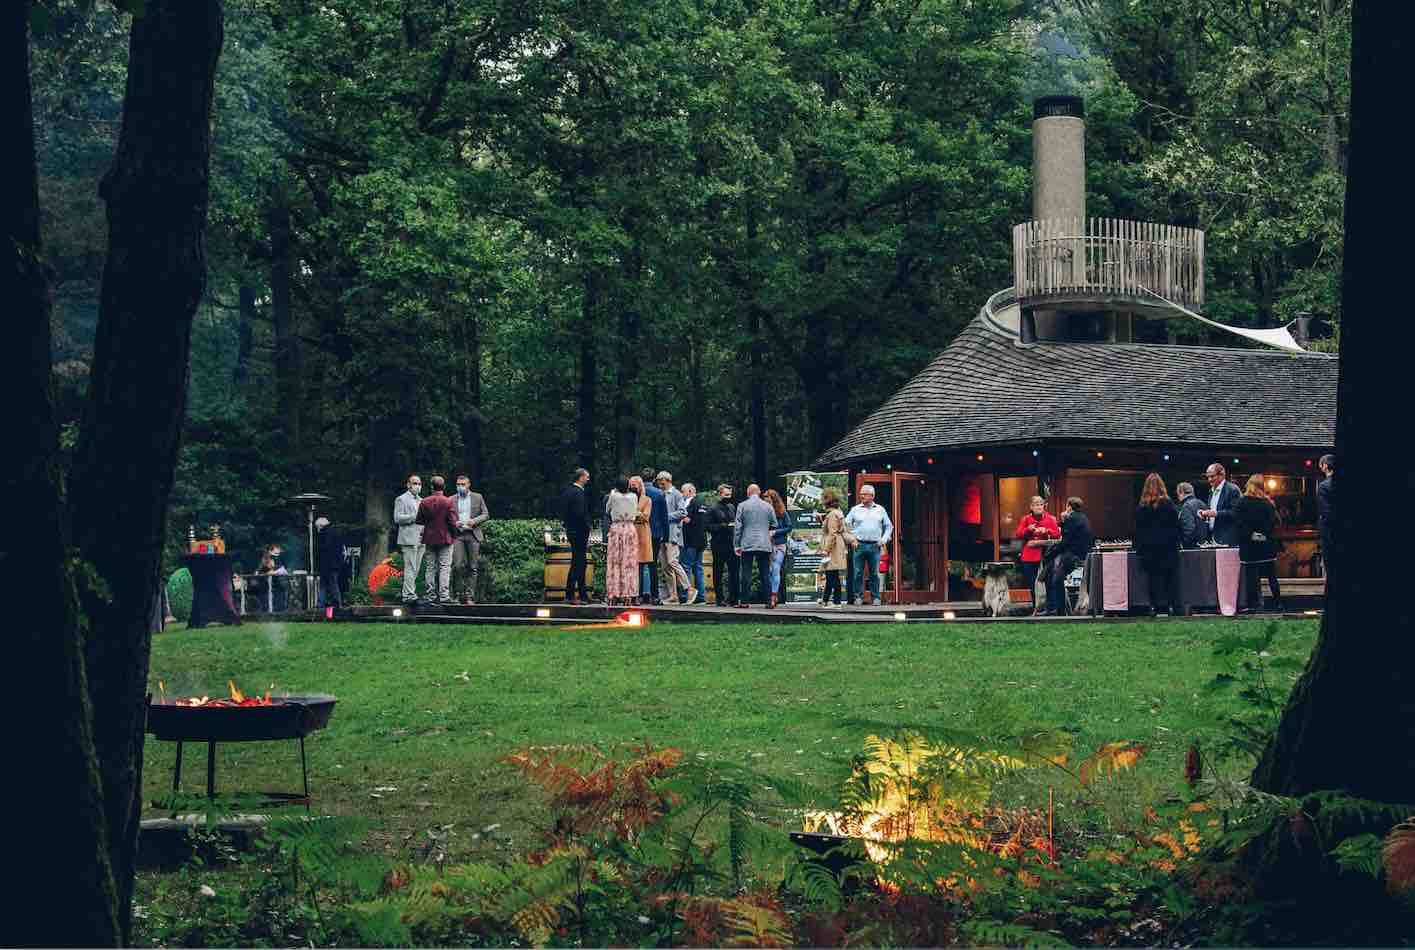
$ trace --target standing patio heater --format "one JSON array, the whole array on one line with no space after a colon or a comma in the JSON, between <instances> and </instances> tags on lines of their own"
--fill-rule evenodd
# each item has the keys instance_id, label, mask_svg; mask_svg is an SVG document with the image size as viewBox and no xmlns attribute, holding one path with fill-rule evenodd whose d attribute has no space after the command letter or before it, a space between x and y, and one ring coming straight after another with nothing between
<instances>
[{"instance_id":1,"label":"standing patio heater","mask_svg":"<svg viewBox=\"0 0 1415 950\"><path fill-rule=\"evenodd\" d=\"M305 586L306 610L314 610L318 580L315 559L315 516L316 508L319 504L330 501L330 496L314 492L307 492L292 497L288 501L306 506L307 512L308 547L307 551L308 581Z\"/></svg>"}]
</instances>

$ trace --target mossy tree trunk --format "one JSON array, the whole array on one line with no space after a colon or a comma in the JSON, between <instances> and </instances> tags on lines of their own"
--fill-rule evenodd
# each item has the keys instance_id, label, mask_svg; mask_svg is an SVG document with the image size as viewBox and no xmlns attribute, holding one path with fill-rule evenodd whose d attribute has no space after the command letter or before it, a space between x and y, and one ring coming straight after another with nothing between
<instances>
[{"instance_id":1,"label":"mossy tree trunk","mask_svg":"<svg viewBox=\"0 0 1415 950\"><path fill-rule=\"evenodd\" d=\"M89 396L72 477L72 531L81 555L102 585L86 592L83 605L92 625L85 646L99 765L104 787L110 861L118 891L119 920L125 944L131 938L131 899L141 807L142 761L151 618L166 527L167 510L185 412L192 319L205 290L207 217L214 75L223 37L222 0L147 0L132 25L122 125L113 162L101 183L109 231Z\"/></svg>"},{"instance_id":2,"label":"mossy tree trunk","mask_svg":"<svg viewBox=\"0 0 1415 950\"><path fill-rule=\"evenodd\" d=\"M1315 790L1341 789L1359 797L1392 802L1415 801L1415 606L1402 590L1407 530L1404 514L1415 497L1415 468L1408 463L1402 403L1397 399L1410 372L1409 326L1398 316L1405 293L1397 276L1409 270L1409 248L1394 237L1403 222L1415 219L1415 193L1410 186L1408 159L1389 137L1409 116L1408 69L1415 32L1415 8L1408 4L1363 0L1353 8L1351 137L1345 213L1346 237L1342 284L1341 341L1331 563L1325 612L1317 645L1289 700L1275 736L1253 774L1254 785L1270 792L1298 795Z\"/></svg>"},{"instance_id":3,"label":"mossy tree trunk","mask_svg":"<svg viewBox=\"0 0 1415 950\"><path fill-rule=\"evenodd\" d=\"M13 709L34 712L10 734L9 759L43 784L43 807L57 819L37 822L15 812L6 839L17 869L3 890L6 945L116 946L120 938L116 893L107 853L106 823L85 672L81 615L69 564L59 437L52 391L50 301L42 250L29 69L28 0L0 5L0 131L8 172L0 178L0 296L7 304L8 345L0 349L0 372L12 392L7 461L0 469L5 497L16 500L0 542L0 562L24 574L25 602L7 628L9 653L21 674L8 678L8 701ZM8 784L19 789L26 783L12 779ZM50 912L60 894L60 911Z\"/></svg>"}]
</instances>

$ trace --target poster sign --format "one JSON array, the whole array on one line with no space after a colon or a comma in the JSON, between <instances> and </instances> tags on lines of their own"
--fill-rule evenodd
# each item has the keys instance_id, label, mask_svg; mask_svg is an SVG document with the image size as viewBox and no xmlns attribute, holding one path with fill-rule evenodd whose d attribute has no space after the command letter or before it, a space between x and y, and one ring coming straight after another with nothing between
<instances>
[{"instance_id":1,"label":"poster sign","mask_svg":"<svg viewBox=\"0 0 1415 950\"><path fill-rule=\"evenodd\" d=\"M788 567L785 584L785 594L787 602L802 602L818 600L823 589L825 575L818 573L823 559L819 550L822 534L823 500L826 489L834 489L844 503L847 497L848 475L844 472L820 472L798 471L784 475L787 507L793 522L793 529L788 542Z\"/></svg>"}]
</instances>

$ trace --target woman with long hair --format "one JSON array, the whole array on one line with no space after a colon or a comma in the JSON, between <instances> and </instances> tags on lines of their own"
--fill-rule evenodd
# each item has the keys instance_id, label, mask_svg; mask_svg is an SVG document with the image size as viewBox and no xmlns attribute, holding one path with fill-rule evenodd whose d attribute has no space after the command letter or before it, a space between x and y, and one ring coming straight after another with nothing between
<instances>
[{"instance_id":1,"label":"woman with long hair","mask_svg":"<svg viewBox=\"0 0 1415 950\"><path fill-rule=\"evenodd\" d=\"M1235 517L1239 530L1239 554L1242 565L1247 602L1251 609L1259 609L1264 604L1260 581L1266 577L1272 594L1271 608L1281 610L1281 593L1276 571L1277 542L1275 532L1280 519L1273 503L1263 488L1263 476L1254 474L1246 482L1242 496L1235 505Z\"/></svg>"},{"instance_id":2,"label":"woman with long hair","mask_svg":"<svg viewBox=\"0 0 1415 950\"><path fill-rule=\"evenodd\" d=\"M638 534L635 523L638 512L638 497L630 490L628 477L620 475L610 493L605 513L610 522L606 567L606 587L609 604L617 606L629 606L637 598L639 590L639 557Z\"/></svg>"},{"instance_id":3,"label":"woman with long hair","mask_svg":"<svg viewBox=\"0 0 1415 950\"><path fill-rule=\"evenodd\" d=\"M792 520L781 496L775 489L768 489L765 493L765 498L772 508L776 516L778 526L771 532L772 554L770 577L770 596L768 606L775 607L779 600L784 598L784 592L782 588L783 574L783 566L786 556L787 540L793 527Z\"/></svg>"},{"instance_id":4,"label":"woman with long hair","mask_svg":"<svg viewBox=\"0 0 1415 950\"><path fill-rule=\"evenodd\" d=\"M823 558L821 568L825 576L824 592L820 601L820 606L841 606L843 594L842 578L847 562L847 545L840 495L833 487L824 491L822 501L824 512L822 520L822 535L819 551Z\"/></svg>"},{"instance_id":5,"label":"woman with long hair","mask_svg":"<svg viewBox=\"0 0 1415 950\"><path fill-rule=\"evenodd\" d=\"M651 586L651 566L655 561L650 524L652 509L652 499L647 495L642 477L635 475L628 480L630 491L637 496L635 516L633 522L636 532L636 548L639 567L639 579L638 586L640 603L647 603L652 599Z\"/></svg>"},{"instance_id":6,"label":"woman with long hair","mask_svg":"<svg viewBox=\"0 0 1415 950\"><path fill-rule=\"evenodd\" d=\"M1152 613L1167 615L1178 607L1178 573L1181 538L1178 509L1171 499L1161 475L1152 472L1146 477L1135 517L1134 548L1148 582Z\"/></svg>"}]
</instances>

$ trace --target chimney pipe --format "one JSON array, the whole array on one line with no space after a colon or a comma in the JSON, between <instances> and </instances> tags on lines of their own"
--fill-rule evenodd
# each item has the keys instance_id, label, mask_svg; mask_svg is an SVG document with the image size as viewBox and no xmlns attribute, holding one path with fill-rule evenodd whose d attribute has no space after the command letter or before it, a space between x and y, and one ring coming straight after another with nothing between
<instances>
[{"instance_id":1,"label":"chimney pipe","mask_svg":"<svg viewBox=\"0 0 1415 950\"><path fill-rule=\"evenodd\" d=\"M1085 218L1085 144L1084 102L1080 97L1059 95L1037 98L1034 103L1033 142L1033 220Z\"/></svg>"}]
</instances>

